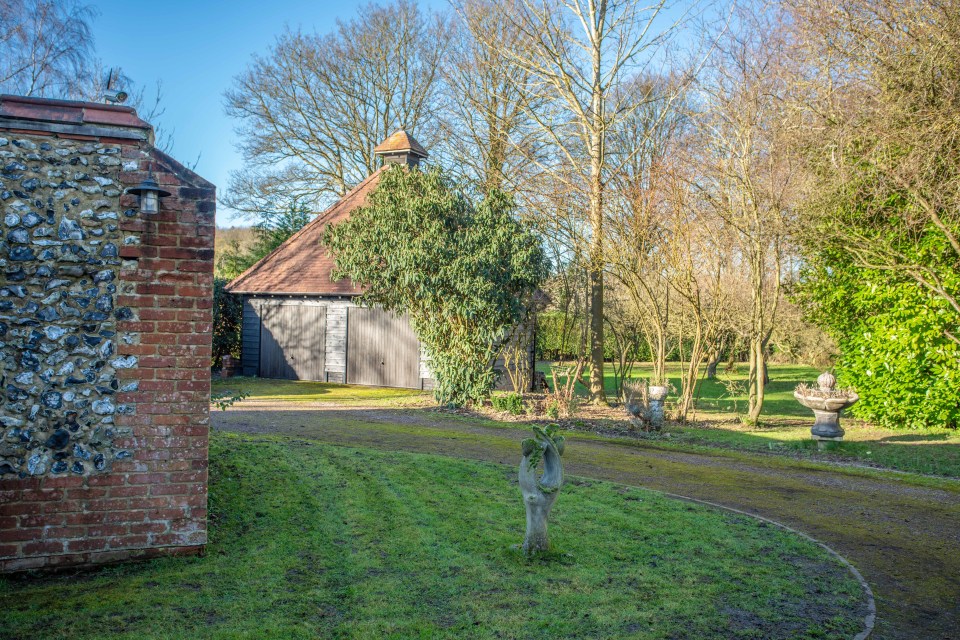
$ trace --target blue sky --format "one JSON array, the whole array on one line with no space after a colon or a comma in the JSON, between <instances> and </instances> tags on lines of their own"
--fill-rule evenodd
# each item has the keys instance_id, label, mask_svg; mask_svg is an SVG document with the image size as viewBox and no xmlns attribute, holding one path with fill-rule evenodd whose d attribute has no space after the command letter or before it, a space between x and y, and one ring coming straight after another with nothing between
<instances>
[{"instance_id":1,"label":"blue sky","mask_svg":"<svg viewBox=\"0 0 960 640\"><path fill-rule=\"evenodd\" d=\"M222 97L234 77L243 71L254 53L265 53L285 25L324 32L334 29L337 19L349 19L368 3L357 0L289 0L214 2L176 0L154 3L113 0L92 0L100 14L93 23L97 52L106 65L120 67L138 83L152 89L157 80L162 80L165 112L161 120L164 127L174 130L173 156L190 165L200 156L196 171L216 184L221 192L227 185L230 172L242 166L242 159L235 149L234 121L224 114ZM221 206L216 217L219 225L228 227L242 222ZM445 0L422 1L422 6L445 7Z\"/></svg>"}]
</instances>

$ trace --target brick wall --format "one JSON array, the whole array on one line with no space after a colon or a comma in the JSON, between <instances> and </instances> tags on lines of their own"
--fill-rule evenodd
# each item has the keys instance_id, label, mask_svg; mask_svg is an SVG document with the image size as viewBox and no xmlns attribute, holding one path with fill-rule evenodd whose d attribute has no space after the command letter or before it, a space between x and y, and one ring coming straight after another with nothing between
<instances>
[{"instance_id":1,"label":"brick wall","mask_svg":"<svg viewBox=\"0 0 960 640\"><path fill-rule=\"evenodd\" d=\"M63 238L34 261L14 263L9 253L20 246L4 242L0 257L5 274L14 273L23 282L0 290L26 294L7 309L7 353L3 375L12 385L0 413L0 572L199 552L206 542L207 469L213 276L215 187L151 146L153 132L130 109L54 101L31 101L0 97L0 138L36 143L38 152L20 157L23 146L9 145L17 157L17 172L0 173L0 213L16 202L41 209L60 197L46 212L55 225L85 224L82 242ZM140 182L151 168L154 178L172 195L161 200L160 214L145 216L136 210L137 198L119 192ZM104 313L68 318L62 313L28 317L25 312L50 301L50 278L55 278L63 297L49 306L65 312L94 295ZM36 373L21 371L28 349L36 349L40 363ZM90 173L103 190L74 181L68 178ZM83 193L97 198L98 208L84 209ZM49 352L63 360L47 368L42 357ZM97 171L73 171L74 158ZM101 247L115 235L116 254ZM36 179L29 194L22 190L23 181ZM91 150L88 162L76 149ZM64 364L74 374L59 375ZM99 290L88 289L99 276ZM52 392L58 400L45 404Z\"/></svg>"}]
</instances>

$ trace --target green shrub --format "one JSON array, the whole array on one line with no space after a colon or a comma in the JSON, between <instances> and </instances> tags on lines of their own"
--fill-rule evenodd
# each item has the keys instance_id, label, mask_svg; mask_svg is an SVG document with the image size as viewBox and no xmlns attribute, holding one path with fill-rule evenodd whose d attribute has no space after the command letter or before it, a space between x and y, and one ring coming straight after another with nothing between
<instances>
[{"instance_id":1,"label":"green shrub","mask_svg":"<svg viewBox=\"0 0 960 640\"><path fill-rule=\"evenodd\" d=\"M212 359L211 366L220 366L223 355L230 355L237 359L241 357L242 298L226 292L224 288L229 281L225 278L214 278L214 285Z\"/></svg>"},{"instance_id":2,"label":"green shrub","mask_svg":"<svg viewBox=\"0 0 960 640\"><path fill-rule=\"evenodd\" d=\"M503 394L495 394L491 396L491 403L493 407L499 411L506 412L515 415L522 415L526 412L523 398L519 393L512 392Z\"/></svg>"},{"instance_id":3,"label":"green shrub","mask_svg":"<svg viewBox=\"0 0 960 640\"><path fill-rule=\"evenodd\" d=\"M944 303L928 295L915 285L906 284L877 290L878 309L864 317L857 330L841 337L839 343L842 354L838 362L838 378L841 385L854 387L862 399L850 409L849 413L879 426L891 428L960 427L960 405L957 394L960 383L960 347L944 335L944 321L948 316Z\"/></svg>"},{"instance_id":4,"label":"green shrub","mask_svg":"<svg viewBox=\"0 0 960 640\"><path fill-rule=\"evenodd\" d=\"M806 275L800 299L810 305L810 318L819 320L836 341L841 352L835 371L841 386L853 388L861 398L847 413L879 426L889 428L960 427L960 404L957 400L957 390L960 386L960 346L947 336L956 330L952 323L956 316L944 300L932 295L912 281L896 278L887 272L855 269L836 260L828 269L822 266ZM957 282L944 282L945 286L957 286Z\"/></svg>"},{"instance_id":5,"label":"green shrub","mask_svg":"<svg viewBox=\"0 0 960 640\"><path fill-rule=\"evenodd\" d=\"M438 169L411 171L399 166L383 171L378 186L368 198L368 205L355 210L349 219L328 228L323 239L336 257L335 277L348 277L365 289L362 302L401 314L407 313L426 353L436 382L433 395L440 404L461 406L487 398L497 379L491 364L503 335L526 317L529 300L549 268L539 238L529 227L517 221L512 197L494 190L476 203Z\"/></svg>"}]
</instances>

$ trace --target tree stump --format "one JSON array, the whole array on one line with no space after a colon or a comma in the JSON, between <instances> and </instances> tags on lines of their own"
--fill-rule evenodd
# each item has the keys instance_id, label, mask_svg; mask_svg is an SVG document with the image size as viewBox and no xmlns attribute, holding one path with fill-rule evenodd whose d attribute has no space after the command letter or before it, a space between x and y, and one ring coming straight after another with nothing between
<instances>
[{"instance_id":1,"label":"tree stump","mask_svg":"<svg viewBox=\"0 0 960 640\"><path fill-rule=\"evenodd\" d=\"M522 548L523 553L529 557L548 551L549 547L547 524L551 509L563 484L563 468L561 459L564 449L564 437L556 435L559 425L553 424L545 428L533 427L535 437L525 439L522 443L523 456L519 470L519 482L526 511L526 535ZM544 472L538 477L538 467L542 459Z\"/></svg>"}]
</instances>

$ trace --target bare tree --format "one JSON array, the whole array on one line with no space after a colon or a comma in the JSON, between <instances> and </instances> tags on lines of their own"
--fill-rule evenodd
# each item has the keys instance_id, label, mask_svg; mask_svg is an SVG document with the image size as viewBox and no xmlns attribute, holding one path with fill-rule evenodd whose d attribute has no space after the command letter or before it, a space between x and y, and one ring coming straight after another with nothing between
<instances>
[{"instance_id":1,"label":"bare tree","mask_svg":"<svg viewBox=\"0 0 960 640\"><path fill-rule=\"evenodd\" d=\"M447 135L445 151L450 154L450 168L483 191L495 188L516 190L524 185L524 178L529 175L527 158L537 154L540 143L528 109L537 107L526 104L527 97L523 90L530 80L529 70L511 63L507 49L517 49L521 44L520 34L505 15L504 3L490 0L462 0L455 4L458 18L447 57L442 66L444 93L443 117ZM473 33L488 33L487 39L478 40Z\"/></svg>"},{"instance_id":2,"label":"bare tree","mask_svg":"<svg viewBox=\"0 0 960 640\"><path fill-rule=\"evenodd\" d=\"M404 128L430 148L441 134L437 118L440 65L448 46L448 29L444 17L423 11L411 0L399 0L387 5L369 5L353 20L338 23L336 31L327 35L288 30L279 37L267 55L255 57L247 70L235 79L233 88L225 94L227 113L239 120L240 147L248 168L232 178L226 203L239 211L255 214L272 200L278 190L284 191L282 201L292 198L319 206L324 199L341 196L378 167L373 148L397 129Z\"/></svg>"},{"instance_id":3,"label":"bare tree","mask_svg":"<svg viewBox=\"0 0 960 640\"><path fill-rule=\"evenodd\" d=\"M718 39L715 56L699 87L704 104L697 122L702 152L697 160L700 171L696 183L703 199L723 222L736 240L738 264L748 276L750 293L749 340L748 421L757 422L763 405L768 347L782 295L782 270L799 177L784 125L786 118L784 71L787 67L782 14L774 7L758 2L740 5L732 28Z\"/></svg>"},{"instance_id":4,"label":"bare tree","mask_svg":"<svg viewBox=\"0 0 960 640\"><path fill-rule=\"evenodd\" d=\"M642 5L634 0L520 0L504 12L522 39L522 48L505 50L509 60L531 76L524 89L528 102L543 105L528 112L555 148L555 166L540 162L544 169L551 170L557 165L566 165L557 175L573 188L583 188L588 197L587 223L589 232L587 251L590 293L590 392L596 402L605 402L603 382L603 305L604 295L606 184L611 170L607 136L613 126L637 107L636 93L618 91L624 80L663 62L658 55L676 31L676 23L662 18L665 0L656 0L650 5ZM474 32L476 38L491 46L496 43L489 33Z\"/></svg>"},{"instance_id":5,"label":"bare tree","mask_svg":"<svg viewBox=\"0 0 960 640\"><path fill-rule=\"evenodd\" d=\"M912 281L952 309L951 328L943 329L946 337L960 345L960 293L956 284L960 266L960 128L956 125L960 104L960 3L955 0L792 0L789 4L800 63L796 69L796 83L805 90L795 92L800 147L814 179L809 190L810 242L816 248L828 243L859 268L884 271Z\"/></svg>"},{"instance_id":6,"label":"bare tree","mask_svg":"<svg viewBox=\"0 0 960 640\"><path fill-rule=\"evenodd\" d=\"M700 379L700 370L712 350L719 351L718 345L730 326L728 279L733 268L730 234L697 196L697 189L693 188L690 176L696 174L695 164L691 163L689 154L678 154L667 177L666 199L673 231L671 241L664 249L669 270L671 289L676 292L678 300L673 315L679 327L676 340L682 364L686 357L686 366L682 373L679 396L676 403L675 417L680 422L685 422L694 405L695 395ZM685 343L690 349L684 352Z\"/></svg>"},{"instance_id":7,"label":"bare tree","mask_svg":"<svg viewBox=\"0 0 960 640\"><path fill-rule=\"evenodd\" d=\"M667 259L672 232L670 210L670 171L667 167L667 159L685 122L681 101L676 99L677 89L669 78L637 78L621 90L639 93L638 106L611 131L609 146L619 170L611 174L608 204L608 244L606 250L610 273L628 292L651 355L653 367L651 382L656 385L667 384L666 361L674 340L669 328L671 312L671 276Z\"/></svg>"},{"instance_id":8,"label":"bare tree","mask_svg":"<svg viewBox=\"0 0 960 640\"><path fill-rule=\"evenodd\" d=\"M92 7L72 0L0 0L0 92L29 96L78 99L87 98L89 81L93 77L94 45L90 22L97 14Z\"/></svg>"}]
</instances>

